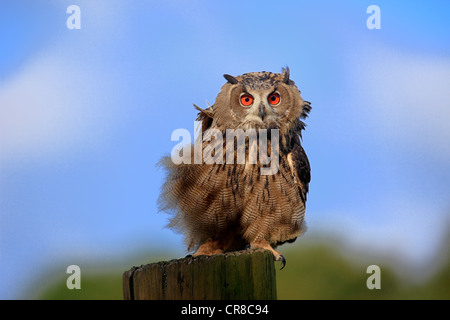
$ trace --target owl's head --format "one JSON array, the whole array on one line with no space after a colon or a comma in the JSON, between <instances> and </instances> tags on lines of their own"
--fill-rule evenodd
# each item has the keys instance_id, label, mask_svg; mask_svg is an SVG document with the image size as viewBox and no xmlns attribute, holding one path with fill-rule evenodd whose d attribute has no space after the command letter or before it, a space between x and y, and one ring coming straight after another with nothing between
<instances>
[{"instance_id":1,"label":"owl's head","mask_svg":"<svg viewBox=\"0 0 450 320\"><path fill-rule=\"evenodd\" d=\"M215 126L223 128L234 129L239 128L245 130L250 128L257 129L271 129L275 128L289 130L295 126L304 125L299 119L305 118L310 110L309 102L303 100L298 89L295 84L294 81L290 80L289 68L283 68L282 73L260 72L247 73L236 77L225 74L224 76L227 81L219 93L213 106L213 110Z\"/></svg>"}]
</instances>

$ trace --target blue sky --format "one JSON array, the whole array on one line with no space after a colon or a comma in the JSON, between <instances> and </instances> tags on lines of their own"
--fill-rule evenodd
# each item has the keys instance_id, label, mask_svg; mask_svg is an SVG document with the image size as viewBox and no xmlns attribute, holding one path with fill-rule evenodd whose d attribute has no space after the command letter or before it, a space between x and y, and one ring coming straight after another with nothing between
<instances>
[{"instance_id":1,"label":"blue sky","mask_svg":"<svg viewBox=\"0 0 450 320\"><path fill-rule=\"evenodd\" d=\"M337 233L350 243L369 252L392 253L411 266L427 267L449 225L450 201L450 126L446 123L450 117L450 4L446 1L415 3L404 1L250 1L38 1L2 1L0 8L0 270L0 298L20 298L23 289L35 279L28 269L45 270L59 263L81 264L85 261L100 259L126 260L129 255L144 250L169 249L181 255L185 252L181 237L164 228L167 216L157 213L156 202L164 174L154 166L161 156L169 153L176 143L170 140L172 131L179 128L193 129L196 113L191 103L206 107L206 100L212 104L224 81L223 73L235 75L262 70L277 72L287 65L304 98L312 102L313 107L303 139L312 167L312 179L307 207L308 235ZM370 30L366 28L367 6L377 4L381 10L381 30ZM66 8L73 3L81 8L81 30L68 30ZM10 275L20 271L24 276L19 279Z\"/></svg>"}]
</instances>

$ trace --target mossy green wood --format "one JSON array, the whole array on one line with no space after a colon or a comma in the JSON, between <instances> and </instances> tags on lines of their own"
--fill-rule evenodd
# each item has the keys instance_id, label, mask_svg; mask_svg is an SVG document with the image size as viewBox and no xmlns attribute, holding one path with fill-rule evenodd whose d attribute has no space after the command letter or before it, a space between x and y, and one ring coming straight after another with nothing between
<instances>
[{"instance_id":1,"label":"mossy green wood","mask_svg":"<svg viewBox=\"0 0 450 320\"><path fill-rule=\"evenodd\" d=\"M141 300L150 299L171 300L178 299L182 300L225 299L260 299L269 300L276 299L276 276L272 252L261 250L245 250L210 256L191 257L134 267L123 274L123 281L124 299L131 300Z\"/></svg>"}]
</instances>

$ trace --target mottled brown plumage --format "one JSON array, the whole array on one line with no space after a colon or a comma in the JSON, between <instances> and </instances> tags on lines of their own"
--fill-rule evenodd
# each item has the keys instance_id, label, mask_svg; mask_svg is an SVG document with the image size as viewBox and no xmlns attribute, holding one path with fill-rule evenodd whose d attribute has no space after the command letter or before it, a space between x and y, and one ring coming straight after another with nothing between
<instances>
[{"instance_id":1,"label":"mottled brown plumage","mask_svg":"<svg viewBox=\"0 0 450 320\"><path fill-rule=\"evenodd\" d=\"M301 132L306 125L300 120L306 118L311 108L309 102L303 100L297 87L289 77L289 68L283 69L283 73L260 72L248 73L236 77L225 75L227 82L223 86L215 101L214 105L204 110L195 106L199 112L197 120L201 121L203 133L209 129L216 129L223 134L223 164L194 164L194 147L192 147L190 164L174 164L169 157L162 158L161 163L167 170L167 179L163 186L159 201L160 209L172 214L169 227L184 234L188 250L197 250L194 255L213 254L231 250L242 249L248 245L257 248L264 248L272 251L276 260L282 260L284 266L284 257L272 248L282 243L295 240L305 229L304 217L306 201L310 179L310 167L308 159L301 145ZM262 158L258 158L256 165L249 162L250 145L247 137L245 145L245 164L236 164L238 156L234 155L233 164L226 160L226 143L227 129L270 129L279 129L279 165L276 174L263 175L261 169L270 165L261 163ZM220 142L221 140L201 141L203 150ZM269 157L278 155L270 153L273 137L269 135L267 148Z\"/></svg>"}]
</instances>

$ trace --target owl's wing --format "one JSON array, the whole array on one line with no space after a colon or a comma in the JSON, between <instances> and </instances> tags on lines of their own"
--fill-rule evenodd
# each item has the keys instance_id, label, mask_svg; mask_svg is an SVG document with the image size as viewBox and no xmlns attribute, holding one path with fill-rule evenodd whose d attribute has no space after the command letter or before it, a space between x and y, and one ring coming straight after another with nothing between
<instances>
[{"instance_id":1,"label":"owl's wing","mask_svg":"<svg viewBox=\"0 0 450 320\"><path fill-rule=\"evenodd\" d=\"M299 186L300 190L300 194L304 202L306 202L307 194L309 190L309 184L311 177L311 173L310 164L306 154L303 148L300 143L300 139L295 139L292 150L288 155L288 162L294 179Z\"/></svg>"},{"instance_id":2,"label":"owl's wing","mask_svg":"<svg viewBox=\"0 0 450 320\"><path fill-rule=\"evenodd\" d=\"M202 130L203 132L210 128L213 121L213 111L211 106L210 105L208 109L203 109L194 104L194 108L199 111L196 121L201 121L202 125Z\"/></svg>"}]
</instances>

